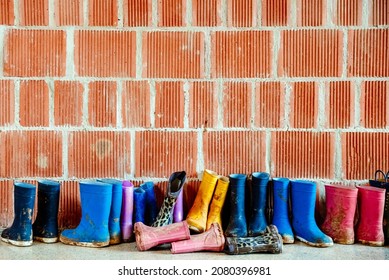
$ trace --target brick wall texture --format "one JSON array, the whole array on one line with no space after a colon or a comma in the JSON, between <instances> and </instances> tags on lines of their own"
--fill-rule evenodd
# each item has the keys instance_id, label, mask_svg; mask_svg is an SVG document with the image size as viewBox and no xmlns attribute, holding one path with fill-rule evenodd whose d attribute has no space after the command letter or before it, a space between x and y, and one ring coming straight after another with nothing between
<instances>
[{"instance_id":1,"label":"brick wall texture","mask_svg":"<svg viewBox=\"0 0 389 280\"><path fill-rule=\"evenodd\" d=\"M323 183L361 184L372 178L376 169L389 170L389 6L386 0L108 0L2 0L0 8L0 226L10 225L12 217L12 187L15 180L35 182L41 178L63 181L60 205L60 226L75 224L80 211L77 182L82 179L109 177L132 180L137 185L144 180L154 180L162 192L172 171L186 170L189 182L185 199L190 203L204 169L211 169L225 176L234 173L268 172L273 177L303 178Z\"/></svg>"}]
</instances>

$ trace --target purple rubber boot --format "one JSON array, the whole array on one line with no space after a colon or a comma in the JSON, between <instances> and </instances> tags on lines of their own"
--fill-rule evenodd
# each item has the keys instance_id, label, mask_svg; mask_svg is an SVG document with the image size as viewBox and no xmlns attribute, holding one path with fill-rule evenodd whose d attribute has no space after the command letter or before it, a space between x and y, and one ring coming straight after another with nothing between
<instances>
[{"instance_id":1,"label":"purple rubber boot","mask_svg":"<svg viewBox=\"0 0 389 280\"><path fill-rule=\"evenodd\" d=\"M173 214L173 222L175 223L180 222L184 220L183 215L183 189L178 196L174 207Z\"/></svg>"},{"instance_id":2,"label":"purple rubber boot","mask_svg":"<svg viewBox=\"0 0 389 280\"><path fill-rule=\"evenodd\" d=\"M122 186L122 201L121 220L121 224L120 222L123 243L124 242L130 242L133 237L133 196L134 186L131 182L124 180Z\"/></svg>"}]
</instances>

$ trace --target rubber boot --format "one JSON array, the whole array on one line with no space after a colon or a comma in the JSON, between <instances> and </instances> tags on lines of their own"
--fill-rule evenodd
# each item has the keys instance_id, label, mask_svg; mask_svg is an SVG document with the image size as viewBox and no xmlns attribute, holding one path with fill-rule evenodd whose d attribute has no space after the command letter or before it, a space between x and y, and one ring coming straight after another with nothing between
<instances>
[{"instance_id":1,"label":"rubber boot","mask_svg":"<svg viewBox=\"0 0 389 280\"><path fill-rule=\"evenodd\" d=\"M164 244L182 240L189 239L190 235L189 229L185 220L181 222L158 227L150 227L145 225L141 222L135 223L134 228L136 243L138 251L144 251L162 244Z\"/></svg>"},{"instance_id":2,"label":"rubber boot","mask_svg":"<svg viewBox=\"0 0 389 280\"><path fill-rule=\"evenodd\" d=\"M282 235L283 243L288 244L294 243L294 236L291 224L290 225L289 210L289 202L290 186L290 182L288 178L273 178L273 215L272 224L276 226L281 237Z\"/></svg>"},{"instance_id":3,"label":"rubber boot","mask_svg":"<svg viewBox=\"0 0 389 280\"><path fill-rule=\"evenodd\" d=\"M229 176L230 180L230 216L228 225L224 235L231 237L247 237L247 228L245 210L245 192L247 175L243 174L232 174Z\"/></svg>"},{"instance_id":4,"label":"rubber boot","mask_svg":"<svg viewBox=\"0 0 389 280\"><path fill-rule=\"evenodd\" d=\"M225 243L225 247L224 251L226 254L235 255L255 253L270 253L277 254L282 252L283 246L282 237L278 233L277 229L274 225L270 225L266 227L264 232L255 237L227 237Z\"/></svg>"},{"instance_id":5,"label":"rubber boot","mask_svg":"<svg viewBox=\"0 0 389 280\"><path fill-rule=\"evenodd\" d=\"M173 214L174 208L176 201L182 190L186 180L186 171L178 171L180 172L175 172L170 175L167 192L162 205L155 222L152 225L152 227L159 227L168 225L173 222Z\"/></svg>"},{"instance_id":6,"label":"rubber boot","mask_svg":"<svg viewBox=\"0 0 389 280\"><path fill-rule=\"evenodd\" d=\"M209 205L211 201L217 182L219 176L214 172L210 170L204 170L202 180L199 186L194 202L187 215L186 220L188 224L190 229L194 232L200 233L206 231L206 226L208 214Z\"/></svg>"},{"instance_id":7,"label":"rubber boot","mask_svg":"<svg viewBox=\"0 0 389 280\"><path fill-rule=\"evenodd\" d=\"M218 252L223 251L225 242L223 231L219 223L213 223L208 230L204 232L199 234L191 235L189 239L175 242L171 244L172 246L171 251L173 254L188 253L202 251L211 251Z\"/></svg>"},{"instance_id":8,"label":"rubber boot","mask_svg":"<svg viewBox=\"0 0 389 280\"><path fill-rule=\"evenodd\" d=\"M134 187L132 183L130 181L124 180L122 186L122 206L120 219L120 223L122 239L123 242L128 242L132 241L133 235L133 197Z\"/></svg>"},{"instance_id":9,"label":"rubber boot","mask_svg":"<svg viewBox=\"0 0 389 280\"><path fill-rule=\"evenodd\" d=\"M328 247L333 245L333 241L332 238L323 233L316 224L315 217L316 186L316 183L302 180L297 180L295 181L291 181L291 191L292 213L292 225L297 239L311 246L320 247Z\"/></svg>"},{"instance_id":10,"label":"rubber boot","mask_svg":"<svg viewBox=\"0 0 389 280\"><path fill-rule=\"evenodd\" d=\"M251 191L251 213L248 226L248 236L256 236L264 232L268 224L265 216L266 212L266 208L267 188L269 180L270 174L263 172L257 172L252 174Z\"/></svg>"},{"instance_id":11,"label":"rubber boot","mask_svg":"<svg viewBox=\"0 0 389 280\"><path fill-rule=\"evenodd\" d=\"M321 227L322 231L333 239L334 243L347 244L354 244L354 220L357 203L358 189L354 187L343 186L339 185L325 185L326 211L325 219Z\"/></svg>"},{"instance_id":12,"label":"rubber boot","mask_svg":"<svg viewBox=\"0 0 389 280\"><path fill-rule=\"evenodd\" d=\"M60 241L65 244L88 247L101 247L108 246L110 242L109 225L108 227L112 200L112 192L113 186L110 184L94 181L81 181L80 184L81 214L81 220L78 226L74 229L67 229L62 232L60 236Z\"/></svg>"},{"instance_id":13,"label":"rubber boot","mask_svg":"<svg viewBox=\"0 0 389 280\"><path fill-rule=\"evenodd\" d=\"M385 198L385 190L369 186L358 186L358 190L359 220L357 226L356 232L356 236L357 240L363 244L371 246L384 246L383 218Z\"/></svg>"},{"instance_id":14,"label":"rubber boot","mask_svg":"<svg viewBox=\"0 0 389 280\"><path fill-rule=\"evenodd\" d=\"M175 223L180 222L184 220L183 213L183 196L184 190L182 190L178 196L174 207L173 214L173 222Z\"/></svg>"},{"instance_id":15,"label":"rubber boot","mask_svg":"<svg viewBox=\"0 0 389 280\"><path fill-rule=\"evenodd\" d=\"M109 229L110 239L110 245L121 244L120 218L122 205L122 195L123 191L122 188L123 182L119 180L113 179L102 179L98 181L112 185L112 199L110 212L108 225Z\"/></svg>"},{"instance_id":16,"label":"rubber boot","mask_svg":"<svg viewBox=\"0 0 389 280\"><path fill-rule=\"evenodd\" d=\"M212 199L207 219L206 230L210 229L212 224L215 223L219 224L221 229L222 227L222 219L221 215L227 194L229 185L229 178L223 176L218 178L217 183Z\"/></svg>"},{"instance_id":17,"label":"rubber boot","mask_svg":"<svg viewBox=\"0 0 389 280\"><path fill-rule=\"evenodd\" d=\"M133 193L134 197L133 212L134 218L133 216L134 224L138 222L146 223L145 221L146 201L146 193L143 188L138 187L134 189Z\"/></svg>"},{"instance_id":18,"label":"rubber boot","mask_svg":"<svg viewBox=\"0 0 389 280\"><path fill-rule=\"evenodd\" d=\"M32 219L35 201L36 193L36 187L31 184L20 182L15 182L14 185L14 219L11 227L7 228L2 231L1 238L3 242L9 243L13 245L23 247L27 246L31 246L33 242Z\"/></svg>"},{"instance_id":19,"label":"rubber boot","mask_svg":"<svg viewBox=\"0 0 389 280\"><path fill-rule=\"evenodd\" d=\"M153 182L149 181L144 183L140 185L140 188L144 190L145 192L145 221L144 223L149 226L153 224L156 220L157 219L158 211L157 202L155 194L155 187Z\"/></svg>"},{"instance_id":20,"label":"rubber boot","mask_svg":"<svg viewBox=\"0 0 389 280\"><path fill-rule=\"evenodd\" d=\"M33 239L41 242L48 243L53 243L57 242L59 238L58 231L58 211L59 207L60 187L60 183L55 181L47 180L38 181L38 204L37 215L34 223L33 224Z\"/></svg>"}]
</instances>

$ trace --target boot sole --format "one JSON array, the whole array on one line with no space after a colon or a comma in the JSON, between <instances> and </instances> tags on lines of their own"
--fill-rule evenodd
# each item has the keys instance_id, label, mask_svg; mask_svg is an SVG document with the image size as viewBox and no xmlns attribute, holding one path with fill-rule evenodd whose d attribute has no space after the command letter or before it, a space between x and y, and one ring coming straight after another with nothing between
<instances>
[{"instance_id":1,"label":"boot sole","mask_svg":"<svg viewBox=\"0 0 389 280\"><path fill-rule=\"evenodd\" d=\"M72 240L61 236L60 239L61 242L67 245L72 245L86 247L97 248L109 246L109 241L99 242L81 242Z\"/></svg>"},{"instance_id":2,"label":"boot sole","mask_svg":"<svg viewBox=\"0 0 389 280\"><path fill-rule=\"evenodd\" d=\"M49 238L35 236L34 237L33 236L34 240L44 243L50 244L51 243L55 243L59 241L58 238L59 237Z\"/></svg>"},{"instance_id":3,"label":"boot sole","mask_svg":"<svg viewBox=\"0 0 389 280\"><path fill-rule=\"evenodd\" d=\"M15 246L22 247L27 247L32 245L33 243L33 241L17 241L9 239L4 238L2 237L1 239L3 242L11 244Z\"/></svg>"},{"instance_id":4,"label":"boot sole","mask_svg":"<svg viewBox=\"0 0 389 280\"><path fill-rule=\"evenodd\" d=\"M314 247L318 247L322 248L329 247L333 246L333 243L316 243L310 242L301 237L297 236L296 235L296 239L298 239L298 240L307 244Z\"/></svg>"},{"instance_id":5,"label":"boot sole","mask_svg":"<svg viewBox=\"0 0 389 280\"><path fill-rule=\"evenodd\" d=\"M384 241L373 241L361 240L357 240L361 243L365 245L373 246L377 247L381 247L384 246Z\"/></svg>"}]
</instances>

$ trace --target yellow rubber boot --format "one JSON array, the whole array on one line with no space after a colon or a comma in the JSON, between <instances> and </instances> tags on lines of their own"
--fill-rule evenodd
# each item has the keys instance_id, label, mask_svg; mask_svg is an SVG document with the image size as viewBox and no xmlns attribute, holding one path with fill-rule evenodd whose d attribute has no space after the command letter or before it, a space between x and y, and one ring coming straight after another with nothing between
<instances>
[{"instance_id":1,"label":"yellow rubber boot","mask_svg":"<svg viewBox=\"0 0 389 280\"><path fill-rule=\"evenodd\" d=\"M221 229L222 227L221 212L225 201L228 189L229 183L229 178L223 176L218 179L216 187L211 203L207 220L206 230L210 229L212 223L219 223Z\"/></svg>"},{"instance_id":2,"label":"yellow rubber boot","mask_svg":"<svg viewBox=\"0 0 389 280\"><path fill-rule=\"evenodd\" d=\"M205 170L203 175L202 182L201 182L196 196L193 204L186 218L187 223L189 227L192 231L200 233L205 231L208 213L209 204L210 204L216 185L219 176L214 172L209 170Z\"/></svg>"}]
</instances>

